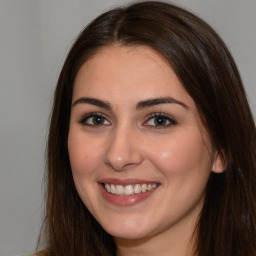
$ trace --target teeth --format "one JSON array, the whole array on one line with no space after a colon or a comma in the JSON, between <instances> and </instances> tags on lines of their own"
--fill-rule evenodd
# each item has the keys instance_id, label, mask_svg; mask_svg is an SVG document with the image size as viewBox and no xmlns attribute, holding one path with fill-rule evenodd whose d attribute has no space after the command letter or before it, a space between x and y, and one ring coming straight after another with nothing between
<instances>
[{"instance_id":1,"label":"teeth","mask_svg":"<svg viewBox=\"0 0 256 256\"><path fill-rule=\"evenodd\" d=\"M148 185L144 184L142 186L142 192L146 192L147 190L147 186Z\"/></svg>"},{"instance_id":2,"label":"teeth","mask_svg":"<svg viewBox=\"0 0 256 256\"><path fill-rule=\"evenodd\" d=\"M125 189L124 188L124 187L120 185L116 185L116 194L120 195L124 194ZM108 185L107 183L106 185Z\"/></svg>"},{"instance_id":3,"label":"teeth","mask_svg":"<svg viewBox=\"0 0 256 256\"><path fill-rule=\"evenodd\" d=\"M117 193L116 192L115 185L111 184L111 191L109 191L113 194Z\"/></svg>"},{"instance_id":4,"label":"teeth","mask_svg":"<svg viewBox=\"0 0 256 256\"><path fill-rule=\"evenodd\" d=\"M141 185L140 184L136 184L134 187L134 193L141 193L142 189L141 190Z\"/></svg>"},{"instance_id":5,"label":"teeth","mask_svg":"<svg viewBox=\"0 0 256 256\"><path fill-rule=\"evenodd\" d=\"M126 186L125 187L125 195L132 195L134 191L134 190L132 185L128 185Z\"/></svg>"},{"instance_id":6,"label":"teeth","mask_svg":"<svg viewBox=\"0 0 256 256\"><path fill-rule=\"evenodd\" d=\"M109 192L111 192L111 188L109 184L105 184L105 189Z\"/></svg>"},{"instance_id":7,"label":"teeth","mask_svg":"<svg viewBox=\"0 0 256 256\"><path fill-rule=\"evenodd\" d=\"M108 184L106 182L105 187L106 191L107 191L113 194L120 195L131 195L141 193L155 189L158 186L157 183L147 184L140 184L128 185L124 186L120 185Z\"/></svg>"}]
</instances>

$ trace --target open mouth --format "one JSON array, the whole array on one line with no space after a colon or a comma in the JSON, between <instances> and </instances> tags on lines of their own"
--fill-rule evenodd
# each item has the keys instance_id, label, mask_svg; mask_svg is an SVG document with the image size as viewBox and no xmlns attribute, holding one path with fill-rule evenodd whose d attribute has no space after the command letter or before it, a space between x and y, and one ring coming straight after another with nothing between
<instances>
[{"instance_id":1,"label":"open mouth","mask_svg":"<svg viewBox=\"0 0 256 256\"><path fill-rule=\"evenodd\" d=\"M155 183L147 184L130 184L123 186L125 185L116 184L105 183L101 184L103 185L106 191L110 193L115 195L126 196L144 193L148 191L149 191L153 190L157 188L159 184Z\"/></svg>"},{"instance_id":2,"label":"open mouth","mask_svg":"<svg viewBox=\"0 0 256 256\"><path fill-rule=\"evenodd\" d=\"M144 181L136 179L128 179L124 180L112 179L105 179L98 183L103 196L106 200L112 204L120 207L124 207L133 206L140 203L144 201L152 195L158 189L161 184L157 182L153 181L152 182L148 181Z\"/></svg>"}]
</instances>

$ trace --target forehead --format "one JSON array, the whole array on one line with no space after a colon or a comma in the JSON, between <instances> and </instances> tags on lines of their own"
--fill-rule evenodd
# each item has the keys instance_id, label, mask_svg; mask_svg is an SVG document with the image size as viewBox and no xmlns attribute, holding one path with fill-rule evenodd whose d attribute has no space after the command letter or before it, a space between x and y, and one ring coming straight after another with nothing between
<instances>
[{"instance_id":1,"label":"forehead","mask_svg":"<svg viewBox=\"0 0 256 256\"><path fill-rule=\"evenodd\" d=\"M175 97L179 100L184 101L189 105L194 107L194 103L192 99L185 90L182 84L173 70L167 59L151 48L146 46L129 46L111 45L100 48L89 60L84 63L78 72L75 80L73 97L83 96L94 97L96 95L101 98L122 99L123 103L126 99L138 101L142 98L163 97L172 96L170 97Z\"/></svg>"}]
</instances>

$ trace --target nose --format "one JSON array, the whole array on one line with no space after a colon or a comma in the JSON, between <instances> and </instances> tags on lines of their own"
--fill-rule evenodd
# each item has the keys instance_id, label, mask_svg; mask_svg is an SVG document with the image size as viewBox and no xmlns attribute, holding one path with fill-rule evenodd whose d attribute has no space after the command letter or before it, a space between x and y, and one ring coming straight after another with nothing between
<instances>
[{"instance_id":1,"label":"nose","mask_svg":"<svg viewBox=\"0 0 256 256\"><path fill-rule=\"evenodd\" d=\"M131 129L121 127L114 130L109 136L108 144L106 148L104 159L105 163L110 166L116 171L122 171L130 167L136 166L140 164L143 160L143 154L139 140L139 134L135 131Z\"/></svg>"}]
</instances>

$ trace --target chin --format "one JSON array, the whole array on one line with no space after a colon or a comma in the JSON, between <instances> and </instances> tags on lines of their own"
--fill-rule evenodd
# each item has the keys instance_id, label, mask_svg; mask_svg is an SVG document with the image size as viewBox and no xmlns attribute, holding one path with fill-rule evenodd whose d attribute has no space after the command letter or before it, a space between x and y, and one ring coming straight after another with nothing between
<instances>
[{"instance_id":1,"label":"chin","mask_svg":"<svg viewBox=\"0 0 256 256\"><path fill-rule=\"evenodd\" d=\"M115 238L117 239L128 240L138 240L148 237L147 232L135 231L130 231L132 230L127 231L125 230L120 232L120 229L119 231L114 232L116 231L111 232L113 231L107 232Z\"/></svg>"},{"instance_id":2,"label":"chin","mask_svg":"<svg viewBox=\"0 0 256 256\"><path fill-rule=\"evenodd\" d=\"M153 235L153 231L152 233L147 227L149 226L147 224L146 227L144 227L136 223L132 223L132 221L131 221L128 223L124 224L120 224L121 222L116 226L114 226L108 227L110 226L103 227L107 233L108 233L114 237L114 238L125 239L131 240L140 239Z\"/></svg>"}]
</instances>

